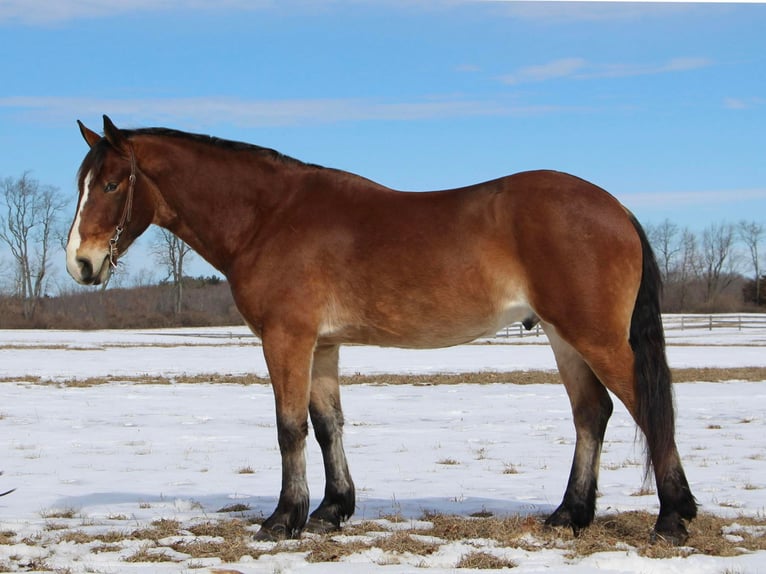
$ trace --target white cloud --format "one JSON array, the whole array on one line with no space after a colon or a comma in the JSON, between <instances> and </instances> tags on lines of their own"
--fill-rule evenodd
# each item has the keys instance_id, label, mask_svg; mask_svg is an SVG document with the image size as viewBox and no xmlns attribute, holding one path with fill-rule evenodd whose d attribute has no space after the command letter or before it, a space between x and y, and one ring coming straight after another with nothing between
<instances>
[{"instance_id":1,"label":"white cloud","mask_svg":"<svg viewBox=\"0 0 766 574\"><path fill-rule=\"evenodd\" d=\"M554 60L544 64L524 67L510 74L501 76L497 79L506 84L512 85L539 82L556 79L574 79L581 80L601 78L617 78L682 72L700 69L714 65L711 60L704 58L681 57L671 59L664 63L652 65L628 64L595 64L578 57L573 57Z\"/></svg>"},{"instance_id":2,"label":"white cloud","mask_svg":"<svg viewBox=\"0 0 766 574\"><path fill-rule=\"evenodd\" d=\"M637 1L587 0L530 1L508 0L472 0L478 3L494 4L501 7L504 14L512 18L549 24L568 24L574 22L601 22L643 20L650 18L659 18L703 10L709 15L712 10L721 11L727 10L728 6L715 0L682 0L678 2L668 2L664 0Z\"/></svg>"},{"instance_id":3,"label":"white cloud","mask_svg":"<svg viewBox=\"0 0 766 574\"><path fill-rule=\"evenodd\" d=\"M712 61L704 58L686 58L674 58L663 64L655 65L640 65L630 64L594 65L590 66L581 74L573 76L578 79L603 78L613 78L661 74L688 71L704 68L712 65Z\"/></svg>"},{"instance_id":4,"label":"white cloud","mask_svg":"<svg viewBox=\"0 0 766 574\"><path fill-rule=\"evenodd\" d=\"M583 58L565 58L552 61L545 64L525 67L518 70L512 74L504 76L500 78L504 83L511 85L525 83L540 82L553 79L564 78L573 76L577 71L582 69L588 64Z\"/></svg>"},{"instance_id":5,"label":"white cloud","mask_svg":"<svg viewBox=\"0 0 766 574\"><path fill-rule=\"evenodd\" d=\"M98 18L119 15L127 13L176 10L220 10L225 9L250 10L274 4L268 0L220 0L214 3L201 0L32 0L3 0L0 4L0 23L6 22L39 25L47 25L85 18Z\"/></svg>"},{"instance_id":6,"label":"white cloud","mask_svg":"<svg viewBox=\"0 0 766 574\"><path fill-rule=\"evenodd\" d=\"M0 107L39 121L71 121L76 118L100 117L104 112L145 125L149 123L185 123L200 126L208 126L223 123L233 123L243 126L280 126L334 123L352 121L401 120L406 121L461 117L494 116L526 116L579 110L572 107L542 106L522 106L495 100L468 100L456 98L433 98L416 101L389 102L366 99L324 99L246 100L227 97L197 98L136 99L60 98L56 97L0 97Z\"/></svg>"},{"instance_id":7,"label":"white cloud","mask_svg":"<svg viewBox=\"0 0 766 574\"><path fill-rule=\"evenodd\" d=\"M731 110L744 110L756 108L766 104L766 99L757 97L740 98L730 97L724 98L724 108Z\"/></svg>"}]
</instances>

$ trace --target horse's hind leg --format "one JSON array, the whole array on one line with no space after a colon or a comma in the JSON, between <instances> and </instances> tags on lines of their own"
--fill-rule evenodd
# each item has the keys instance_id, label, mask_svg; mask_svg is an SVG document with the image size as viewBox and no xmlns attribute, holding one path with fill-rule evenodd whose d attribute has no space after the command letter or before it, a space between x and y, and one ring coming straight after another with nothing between
<instances>
[{"instance_id":1,"label":"horse's hind leg","mask_svg":"<svg viewBox=\"0 0 766 574\"><path fill-rule=\"evenodd\" d=\"M641 364L651 360L666 365L664 353L651 359L641 355L645 349L633 350L627 341L621 348L592 354L592 365L605 385L623 402L645 436L648 457L647 472L653 467L660 505L660 509L653 536L677 544L683 544L688 537L686 523L696 516L697 504L692 494L683 469L675 440L674 412L668 371L657 378L669 378L661 383L651 381L649 376L639 374ZM633 371L635 363L640 367Z\"/></svg>"},{"instance_id":2,"label":"horse's hind leg","mask_svg":"<svg viewBox=\"0 0 766 574\"><path fill-rule=\"evenodd\" d=\"M313 364L309 411L316 438L322 450L326 480L324 498L318 507L311 515L306 528L314 533L338 529L341 522L353 514L355 507L355 490L348 468L342 441L343 417L340 399L338 376L339 346L322 346L315 350Z\"/></svg>"},{"instance_id":3,"label":"horse's hind leg","mask_svg":"<svg viewBox=\"0 0 766 574\"><path fill-rule=\"evenodd\" d=\"M677 449L674 436L674 416L669 377L669 372L656 375L662 382L651 381L649 377L635 367L652 360L652 372L657 372L657 365L666 365L663 353L655 353L653 357L641 356L646 350L634 350L627 340L608 346L592 345L581 341L578 348L602 383L623 402L645 436L649 458L655 474L660 510L654 531L654 536L680 545L689 537L685 523L696 516L697 508L686 478Z\"/></svg>"},{"instance_id":4,"label":"horse's hind leg","mask_svg":"<svg viewBox=\"0 0 766 574\"><path fill-rule=\"evenodd\" d=\"M560 374L571 403L576 431L576 446L570 475L562 503L546 521L546 526L560 526L571 527L575 534L592 522L594 518L600 455L606 426L612 411L612 402L607 391L581 356L575 349L559 337L551 327L546 325L545 329L553 348Z\"/></svg>"}]
</instances>

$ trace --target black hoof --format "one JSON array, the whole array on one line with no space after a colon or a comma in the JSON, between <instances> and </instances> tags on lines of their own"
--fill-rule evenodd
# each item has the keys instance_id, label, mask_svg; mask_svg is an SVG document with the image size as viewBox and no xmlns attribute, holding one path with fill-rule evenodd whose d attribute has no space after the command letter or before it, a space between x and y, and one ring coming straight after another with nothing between
<instances>
[{"instance_id":1,"label":"black hoof","mask_svg":"<svg viewBox=\"0 0 766 574\"><path fill-rule=\"evenodd\" d=\"M281 525L279 525L272 527L266 527L262 526L260 530L255 534L254 539L261 542L275 542L287 539L287 531L285 527Z\"/></svg>"},{"instance_id":2,"label":"black hoof","mask_svg":"<svg viewBox=\"0 0 766 574\"><path fill-rule=\"evenodd\" d=\"M689 536L684 520L676 513L659 517L651 535L651 543L664 542L676 546L681 546L685 544Z\"/></svg>"},{"instance_id":3,"label":"black hoof","mask_svg":"<svg viewBox=\"0 0 766 574\"><path fill-rule=\"evenodd\" d=\"M325 534L341 530L340 525L317 517L311 517L308 522L305 529L308 532L315 534Z\"/></svg>"},{"instance_id":4,"label":"black hoof","mask_svg":"<svg viewBox=\"0 0 766 574\"><path fill-rule=\"evenodd\" d=\"M593 514L586 511L584 507L576 510L573 512L562 504L556 511L547 518L544 524L544 528L552 528L556 527L571 528L574 536L577 537L583 529L587 527L592 521Z\"/></svg>"},{"instance_id":5,"label":"black hoof","mask_svg":"<svg viewBox=\"0 0 766 574\"><path fill-rule=\"evenodd\" d=\"M299 537L300 535L300 531L289 530L286 526L279 524L269 526L262 526L260 530L255 534L254 539L261 542L276 542Z\"/></svg>"}]
</instances>

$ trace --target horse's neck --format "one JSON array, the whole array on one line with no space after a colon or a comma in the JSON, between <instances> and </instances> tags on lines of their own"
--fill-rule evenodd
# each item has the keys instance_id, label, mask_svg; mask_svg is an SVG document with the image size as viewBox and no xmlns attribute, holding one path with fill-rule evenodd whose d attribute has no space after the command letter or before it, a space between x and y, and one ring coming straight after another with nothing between
<instances>
[{"instance_id":1,"label":"horse's neck","mask_svg":"<svg viewBox=\"0 0 766 574\"><path fill-rule=\"evenodd\" d=\"M172 231L215 267L225 274L245 241L249 240L258 224L256 220L274 201L274 197L285 185L287 167L279 165L279 160L258 157L247 152L212 149L207 153L192 145L189 150L176 143L176 148L164 154L157 152L164 162L155 181L160 196L155 223Z\"/></svg>"}]
</instances>

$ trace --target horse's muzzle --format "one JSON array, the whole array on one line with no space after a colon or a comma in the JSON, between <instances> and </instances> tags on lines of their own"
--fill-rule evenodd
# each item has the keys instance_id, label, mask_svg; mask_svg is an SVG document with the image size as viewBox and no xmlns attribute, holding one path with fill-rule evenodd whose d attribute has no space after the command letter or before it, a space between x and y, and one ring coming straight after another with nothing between
<instances>
[{"instance_id":1,"label":"horse's muzzle","mask_svg":"<svg viewBox=\"0 0 766 574\"><path fill-rule=\"evenodd\" d=\"M111 269L109 262L109 257L107 253L101 258L95 258L83 256L79 256L67 259L67 270L74 280L83 285L98 285L104 283L109 277Z\"/></svg>"}]
</instances>

